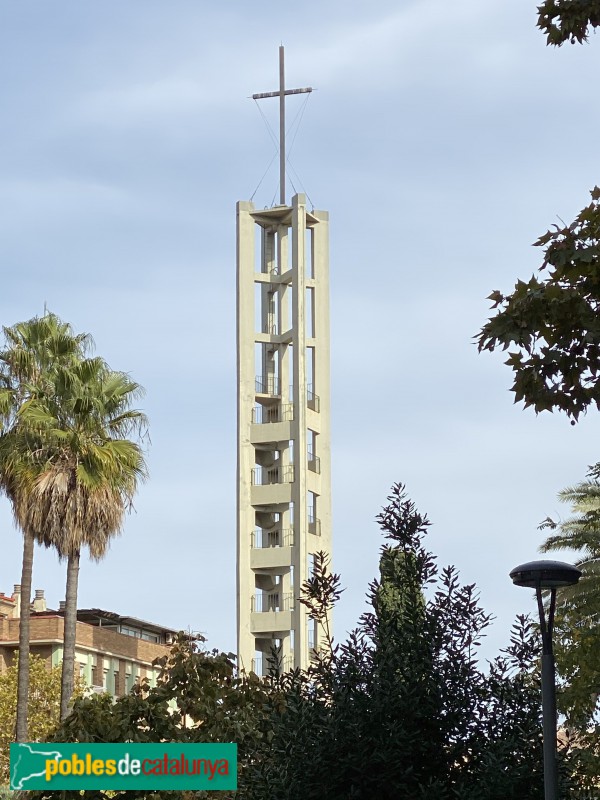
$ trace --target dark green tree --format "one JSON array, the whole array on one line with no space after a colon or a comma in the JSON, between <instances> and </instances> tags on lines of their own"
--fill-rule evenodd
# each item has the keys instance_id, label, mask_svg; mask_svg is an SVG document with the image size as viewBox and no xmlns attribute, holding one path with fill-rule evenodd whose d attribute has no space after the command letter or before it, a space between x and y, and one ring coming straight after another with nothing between
<instances>
[{"instance_id":1,"label":"dark green tree","mask_svg":"<svg viewBox=\"0 0 600 800\"><path fill-rule=\"evenodd\" d=\"M540 706L539 687L531 668L538 645L530 624L522 618L515 628L510 648L483 671L475 658L480 639L491 619L478 605L475 586L462 586L452 566L439 572L423 541L429 522L419 514L400 485L394 487L387 506L378 518L387 540L381 551L380 578L369 587L369 610L346 642L330 649L307 674L297 672L273 678L268 739L257 740L259 748L244 772L242 797L254 800L270 798L315 800L326 796L332 800L352 798L468 800L542 797ZM313 616L321 598L334 595L332 575L319 568L303 592Z\"/></svg>"},{"instance_id":2,"label":"dark green tree","mask_svg":"<svg viewBox=\"0 0 600 800\"><path fill-rule=\"evenodd\" d=\"M515 402L524 401L525 406L533 406L536 412L557 410L565 412L574 422L589 406L600 408L600 190L597 186L592 192L592 203L583 209L572 224L549 231L537 241L535 245L545 248L541 271L547 271L544 279L533 276L528 282L518 281L512 294L506 296L496 290L489 296L497 313L484 325L477 338L479 350L509 349L509 357L506 363L513 369Z\"/></svg>"},{"instance_id":3,"label":"dark green tree","mask_svg":"<svg viewBox=\"0 0 600 800\"><path fill-rule=\"evenodd\" d=\"M559 522L547 518L539 528L551 530L540 549L544 552L571 550L576 552L574 562L582 571L582 577L577 584L559 590L557 596L557 610L555 628L557 666L562 682L559 698L561 711L566 715L568 726L582 732L588 730L600 721L600 483L595 477L565 489L559 495L559 499L571 506L572 515Z\"/></svg>"},{"instance_id":4,"label":"dark green tree","mask_svg":"<svg viewBox=\"0 0 600 800\"><path fill-rule=\"evenodd\" d=\"M573 753L579 756L577 767L580 782L593 787L600 772L600 483L596 467L587 480L561 491L558 498L571 506L572 515L557 523L548 517L539 527L551 531L540 549L544 552L562 551L568 549L576 552L575 564L582 570L582 576L578 584L558 590L554 633L557 670L559 676L558 705L560 711L565 717L565 729L571 741Z\"/></svg>"},{"instance_id":5,"label":"dark green tree","mask_svg":"<svg viewBox=\"0 0 600 800\"><path fill-rule=\"evenodd\" d=\"M369 608L356 629L342 645L329 638L310 670L278 674L275 658L273 674L265 679L236 673L231 655L204 652L184 637L176 645L155 688L144 684L114 703L107 697L76 700L72 713L55 734L54 741L122 741L237 742L239 750L239 787L234 797L244 800L371 800L376 797L382 800L541 800L543 793L539 681L536 673L537 635L526 618L516 622L509 648L484 669L479 665L476 651L491 618L480 607L474 585L462 586L453 566L440 571L423 542L429 524L397 485L378 519L387 540L381 549L380 578L369 587ZM311 579L303 586L303 601L312 617L323 624L340 593L339 576L330 573L324 554L318 555ZM69 793L47 791L40 798L69 798ZM104 800L103 793L84 792L77 797ZM211 796L184 792L168 796Z\"/></svg>"},{"instance_id":6,"label":"dark green tree","mask_svg":"<svg viewBox=\"0 0 600 800\"><path fill-rule=\"evenodd\" d=\"M181 633L168 656L161 660L162 672L156 686L151 688L146 679L134 687L130 693L116 700L107 695L80 698L75 700L71 714L57 729L49 741L62 742L179 742L183 743L236 742L238 746L238 758L242 772L250 753L258 749L254 739L264 736L261 722L266 688L255 675L237 675L232 654L204 650L201 642ZM215 798L228 800L228 794L221 791L195 793L157 792L149 796L146 790L123 792L74 792L48 791L30 794L39 798L106 800L122 797L158 800L176 797Z\"/></svg>"},{"instance_id":7,"label":"dark green tree","mask_svg":"<svg viewBox=\"0 0 600 800\"><path fill-rule=\"evenodd\" d=\"M538 8L538 26L546 35L548 44L560 46L566 41L582 43L587 40L590 27L594 29L600 26L600 0L545 0Z\"/></svg>"},{"instance_id":8,"label":"dark green tree","mask_svg":"<svg viewBox=\"0 0 600 800\"><path fill-rule=\"evenodd\" d=\"M483 327L477 337L479 350L508 349L508 364L513 371L515 401L534 408L536 412L557 410L566 413L573 425L588 408L600 408L600 187L591 190L591 201L570 224L556 225L537 240L544 253L539 276L517 282L512 293L507 295L495 290L490 296L496 313ZM559 703L567 718L568 730L574 731L572 752L581 785L600 771L600 750L597 727L599 681L598 660L600 653L598 583L599 523L597 483L600 471L599 463L591 472L594 479L566 491L561 498L573 503L577 517L559 526L547 521L555 530L543 546L544 551L574 547L580 554L584 575L580 584L561 592L555 624L556 655L561 682ZM583 43L600 24L600 0L545 0L538 8L538 27L546 36L548 45L560 46L566 41Z\"/></svg>"},{"instance_id":9,"label":"dark green tree","mask_svg":"<svg viewBox=\"0 0 600 800\"><path fill-rule=\"evenodd\" d=\"M535 245L545 249L540 271L544 277L532 276L529 281L518 281L511 294L505 295L496 289L489 297L497 313L484 325L477 337L479 350L510 349L507 364L513 369L515 402L523 401L537 412L558 410L566 413L574 423L589 406L600 408L600 324L598 320L600 296L600 190L597 186L591 191L591 203L582 210L571 224L555 225L536 241ZM600 25L600 0L545 0L538 8L538 28L546 35L548 44L559 46L566 41L582 43L587 40L588 32Z\"/></svg>"}]
</instances>

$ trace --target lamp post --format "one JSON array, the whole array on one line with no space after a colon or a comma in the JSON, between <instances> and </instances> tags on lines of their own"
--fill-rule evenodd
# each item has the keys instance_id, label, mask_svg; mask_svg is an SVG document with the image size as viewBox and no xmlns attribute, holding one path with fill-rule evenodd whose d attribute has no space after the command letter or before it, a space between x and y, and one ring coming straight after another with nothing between
<instances>
[{"instance_id":1,"label":"lamp post","mask_svg":"<svg viewBox=\"0 0 600 800\"><path fill-rule=\"evenodd\" d=\"M556 752L557 722L555 682L555 669L552 640L557 588L577 583L582 573L579 569L572 565L558 561L541 560L518 565L509 574L515 585L535 589L537 600L542 638L542 703L543 725L544 781L545 800L558 800L558 781ZM546 619L541 590L550 590L550 600L548 618Z\"/></svg>"}]
</instances>

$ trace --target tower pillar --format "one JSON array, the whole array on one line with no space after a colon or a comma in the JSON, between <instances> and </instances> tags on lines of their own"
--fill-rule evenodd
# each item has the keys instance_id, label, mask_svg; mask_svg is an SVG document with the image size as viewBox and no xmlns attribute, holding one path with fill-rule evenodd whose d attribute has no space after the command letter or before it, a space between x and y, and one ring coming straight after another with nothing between
<instances>
[{"instance_id":1,"label":"tower pillar","mask_svg":"<svg viewBox=\"0 0 600 800\"><path fill-rule=\"evenodd\" d=\"M331 555L331 492L330 459L328 213L308 210L304 194L296 194L291 204L257 211L251 202L237 204L237 356L238 390L237 529L237 598L238 658L240 668L260 674L308 666L312 654L322 643L322 635L299 600L302 585L311 573L314 554L321 550Z\"/></svg>"}]
</instances>

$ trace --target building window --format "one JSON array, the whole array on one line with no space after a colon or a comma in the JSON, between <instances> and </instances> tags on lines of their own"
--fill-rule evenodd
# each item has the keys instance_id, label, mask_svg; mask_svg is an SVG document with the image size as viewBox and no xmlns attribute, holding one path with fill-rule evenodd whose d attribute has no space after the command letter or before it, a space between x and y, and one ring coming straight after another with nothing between
<instances>
[{"instance_id":1,"label":"building window","mask_svg":"<svg viewBox=\"0 0 600 800\"><path fill-rule=\"evenodd\" d=\"M137 628L122 625L118 628L120 633L147 641L158 643L160 642L160 637L158 634Z\"/></svg>"},{"instance_id":2,"label":"building window","mask_svg":"<svg viewBox=\"0 0 600 800\"><path fill-rule=\"evenodd\" d=\"M140 631L137 629L122 625L119 629L119 633L133 637L138 638L140 637Z\"/></svg>"}]
</instances>

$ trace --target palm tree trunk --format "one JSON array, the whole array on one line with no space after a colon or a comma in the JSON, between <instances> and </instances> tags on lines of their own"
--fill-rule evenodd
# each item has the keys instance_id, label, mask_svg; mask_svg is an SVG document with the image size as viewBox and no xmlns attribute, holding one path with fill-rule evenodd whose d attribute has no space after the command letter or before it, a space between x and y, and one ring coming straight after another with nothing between
<instances>
[{"instance_id":1,"label":"palm tree trunk","mask_svg":"<svg viewBox=\"0 0 600 800\"><path fill-rule=\"evenodd\" d=\"M69 706L74 687L75 652L76 636L78 583L80 556L80 551L78 550L68 556L67 567L67 576L64 619L64 644L62 668L61 697L61 722L69 715Z\"/></svg>"},{"instance_id":2,"label":"palm tree trunk","mask_svg":"<svg viewBox=\"0 0 600 800\"><path fill-rule=\"evenodd\" d=\"M30 611L32 588L32 576L34 549L34 539L32 534L24 531L24 538L21 583L20 609L19 646L18 667L17 698L16 742L26 742L28 738L28 713L30 642Z\"/></svg>"}]
</instances>

